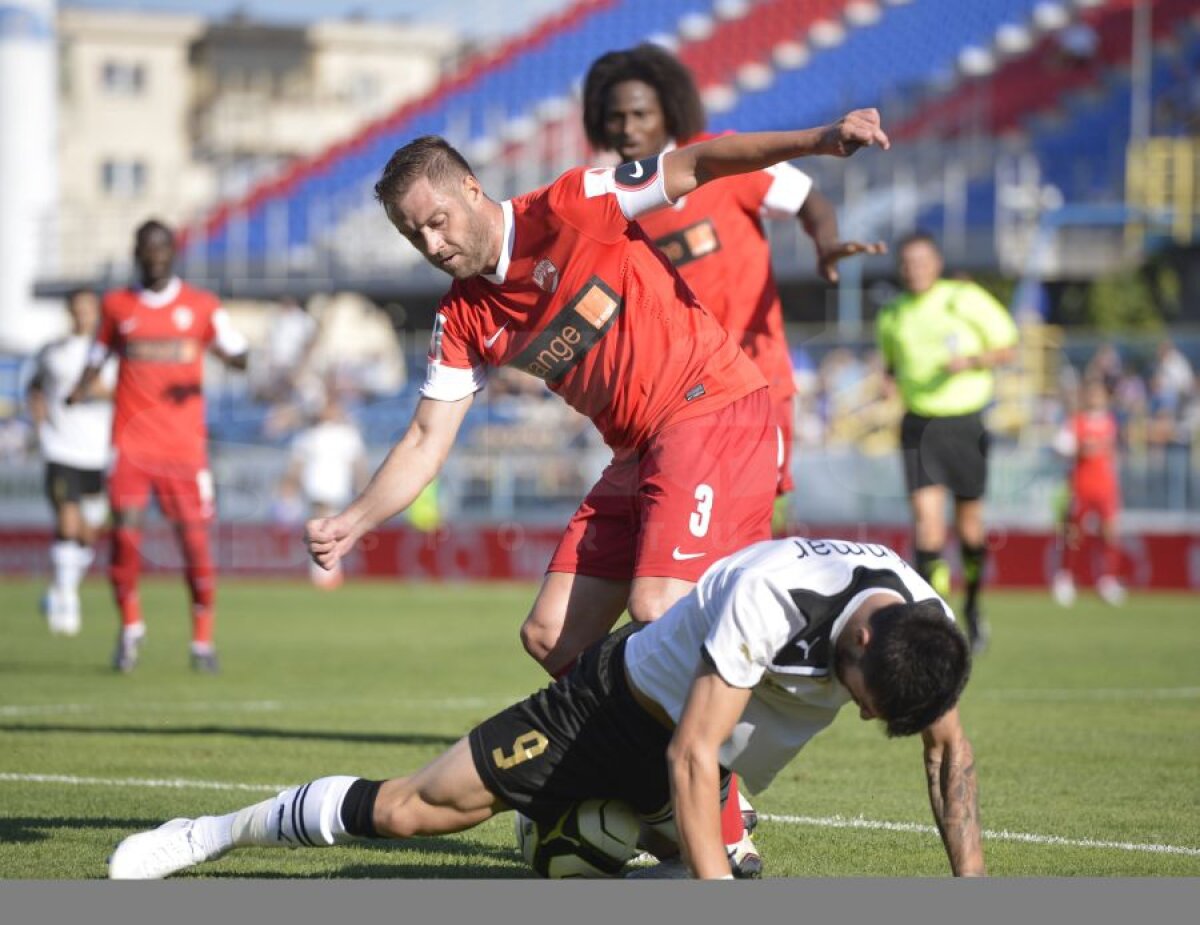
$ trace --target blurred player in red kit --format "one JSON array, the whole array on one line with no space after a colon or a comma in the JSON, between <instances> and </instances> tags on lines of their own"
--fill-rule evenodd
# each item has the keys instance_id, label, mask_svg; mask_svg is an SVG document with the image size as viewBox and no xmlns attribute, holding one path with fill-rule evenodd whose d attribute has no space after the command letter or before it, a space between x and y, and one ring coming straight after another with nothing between
<instances>
[{"instance_id":1,"label":"blurred player in red kit","mask_svg":"<svg viewBox=\"0 0 1200 925\"><path fill-rule=\"evenodd\" d=\"M113 660L114 668L125 673L134 670L145 631L138 589L143 518L152 490L163 513L174 526L182 549L192 605L191 665L196 671L215 672L218 666L213 641L215 575L208 528L214 512L213 481L208 467L203 380L205 352L211 350L232 368L245 369L248 343L234 328L215 295L182 282L174 273L175 243L171 229L153 219L142 224L135 233L134 259L139 275L139 285L107 292L103 300L101 321L91 356L72 397L84 395L107 357L116 354L120 363L114 398L113 444L116 458L109 482L109 500L114 522L110 576L121 617L121 629Z\"/></svg>"},{"instance_id":2,"label":"blurred player in red kit","mask_svg":"<svg viewBox=\"0 0 1200 925\"><path fill-rule=\"evenodd\" d=\"M759 170L726 177L701 187L666 208L639 216L638 223L663 251L708 311L731 333L766 378L779 439L779 496L792 490L791 461L794 385L780 297L770 264L770 247L763 224L764 216L797 218L816 247L819 274L828 282L838 281L837 262L852 255L884 253L885 244L840 241L836 210L805 173L785 162ZM704 108L691 74L675 57L657 45L645 44L604 54L589 68L583 91L583 123L589 143L598 150L615 152L624 161L637 161L706 137Z\"/></svg>"},{"instance_id":3,"label":"blurred player in red kit","mask_svg":"<svg viewBox=\"0 0 1200 925\"><path fill-rule=\"evenodd\" d=\"M1092 524L1097 524L1102 550L1101 574L1096 583L1096 590L1102 599L1115 606L1124 602L1125 592L1118 578L1121 558L1117 537L1117 519L1120 507L1120 493L1116 462L1118 430L1117 422L1109 407L1109 396L1103 381L1097 378L1087 380L1082 389L1082 408L1069 419L1054 444L1059 453L1073 460L1069 483L1070 497L1063 528L1063 554L1061 566L1053 581L1053 595L1061 606L1071 606L1076 598L1075 577L1085 573L1084 554L1087 534Z\"/></svg>"},{"instance_id":4,"label":"blurred player in red kit","mask_svg":"<svg viewBox=\"0 0 1200 925\"><path fill-rule=\"evenodd\" d=\"M833 204L814 188L811 177L784 161L755 171L723 177L676 200L671 206L638 216L638 223L672 263L702 303L750 357L766 379L777 443L776 523L786 520L786 494L794 487L791 472L795 388L779 293L771 267L770 245L763 224L764 216L797 218L816 247L819 273L828 283L837 281L837 261L858 254L885 252L885 245L839 240L838 220ZM584 81L583 122L588 141L597 150L616 152L623 161L635 162L711 136L704 133L706 118L698 90L686 67L658 45L645 44L604 54L593 63ZM741 844L744 830L752 827L755 817L744 800L728 800L722 822L727 845Z\"/></svg>"}]
</instances>

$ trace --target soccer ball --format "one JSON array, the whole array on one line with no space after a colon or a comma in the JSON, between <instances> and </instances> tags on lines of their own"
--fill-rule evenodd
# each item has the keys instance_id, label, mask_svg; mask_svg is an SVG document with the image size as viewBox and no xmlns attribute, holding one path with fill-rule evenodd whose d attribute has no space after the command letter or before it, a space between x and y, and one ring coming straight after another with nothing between
<instances>
[{"instance_id":1,"label":"soccer ball","mask_svg":"<svg viewBox=\"0 0 1200 925\"><path fill-rule=\"evenodd\" d=\"M515 826L518 845L526 862L541 876L554 879L615 877L626 863L638 854L639 821L631 807L622 801L593 799L582 802L570 808L553 825L541 825L520 813L516 814Z\"/></svg>"}]
</instances>

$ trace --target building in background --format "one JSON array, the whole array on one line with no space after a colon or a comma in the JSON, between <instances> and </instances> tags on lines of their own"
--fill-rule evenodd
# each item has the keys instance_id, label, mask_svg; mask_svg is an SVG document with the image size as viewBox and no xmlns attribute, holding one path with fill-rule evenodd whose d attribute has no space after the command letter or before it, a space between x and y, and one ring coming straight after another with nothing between
<instances>
[{"instance_id":1,"label":"building in background","mask_svg":"<svg viewBox=\"0 0 1200 925\"><path fill-rule=\"evenodd\" d=\"M61 196L57 209L42 220L62 252L58 272L65 277L119 276L127 265L129 229L150 214L177 225L188 221L217 200L237 194L294 159L318 153L399 104L429 89L460 46L455 34L443 28L366 20L322 21L299 27L252 22L240 17L212 23L194 15L65 8L58 13L60 131L58 143Z\"/></svg>"}]
</instances>

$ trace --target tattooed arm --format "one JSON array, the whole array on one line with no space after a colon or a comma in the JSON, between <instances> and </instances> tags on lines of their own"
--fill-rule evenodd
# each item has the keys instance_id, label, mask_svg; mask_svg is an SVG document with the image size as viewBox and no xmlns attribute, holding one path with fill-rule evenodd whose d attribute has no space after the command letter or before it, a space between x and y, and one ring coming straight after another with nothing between
<instances>
[{"instance_id":1,"label":"tattooed arm","mask_svg":"<svg viewBox=\"0 0 1200 925\"><path fill-rule=\"evenodd\" d=\"M962 729L956 708L951 710L922 733L925 768L932 811L948 855L954 876L986 876L979 823L977 785L972 747Z\"/></svg>"}]
</instances>

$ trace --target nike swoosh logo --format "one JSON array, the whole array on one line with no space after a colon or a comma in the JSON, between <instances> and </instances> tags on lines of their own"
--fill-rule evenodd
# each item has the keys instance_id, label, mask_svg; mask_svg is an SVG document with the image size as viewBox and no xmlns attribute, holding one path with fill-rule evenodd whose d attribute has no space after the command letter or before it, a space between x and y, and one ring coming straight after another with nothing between
<instances>
[{"instance_id":1,"label":"nike swoosh logo","mask_svg":"<svg viewBox=\"0 0 1200 925\"><path fill-rule=\"evenodd\" d=\"M702 552L698 553L682 553L678 546L672 551L672 558L678 561L683 561L697 558L705 556L707 554Z\"/></svg>"},{"instance_id":2,"label":"nike swoosh logo","mask_svg":"<svg viewBox=\"0 0 1200 925\"><path fill-rule=\"evenodd\" d=\"M506 323L502 325L489 337L484 340L485 348L490 349L494 344L508 325L507 321Z\"/></svg>"},{"instance_id":3,"label":"nike swoosh logo","mask_svg":"<svg viewBox=\"0 0 1200 925\"><path fill-rule=\"evenodd\" d=\"M639 161L634 163L634 168L631 172L631 176L634 180L642 177L644 169L642 163Z\"/></svg>"}]
</instances>

